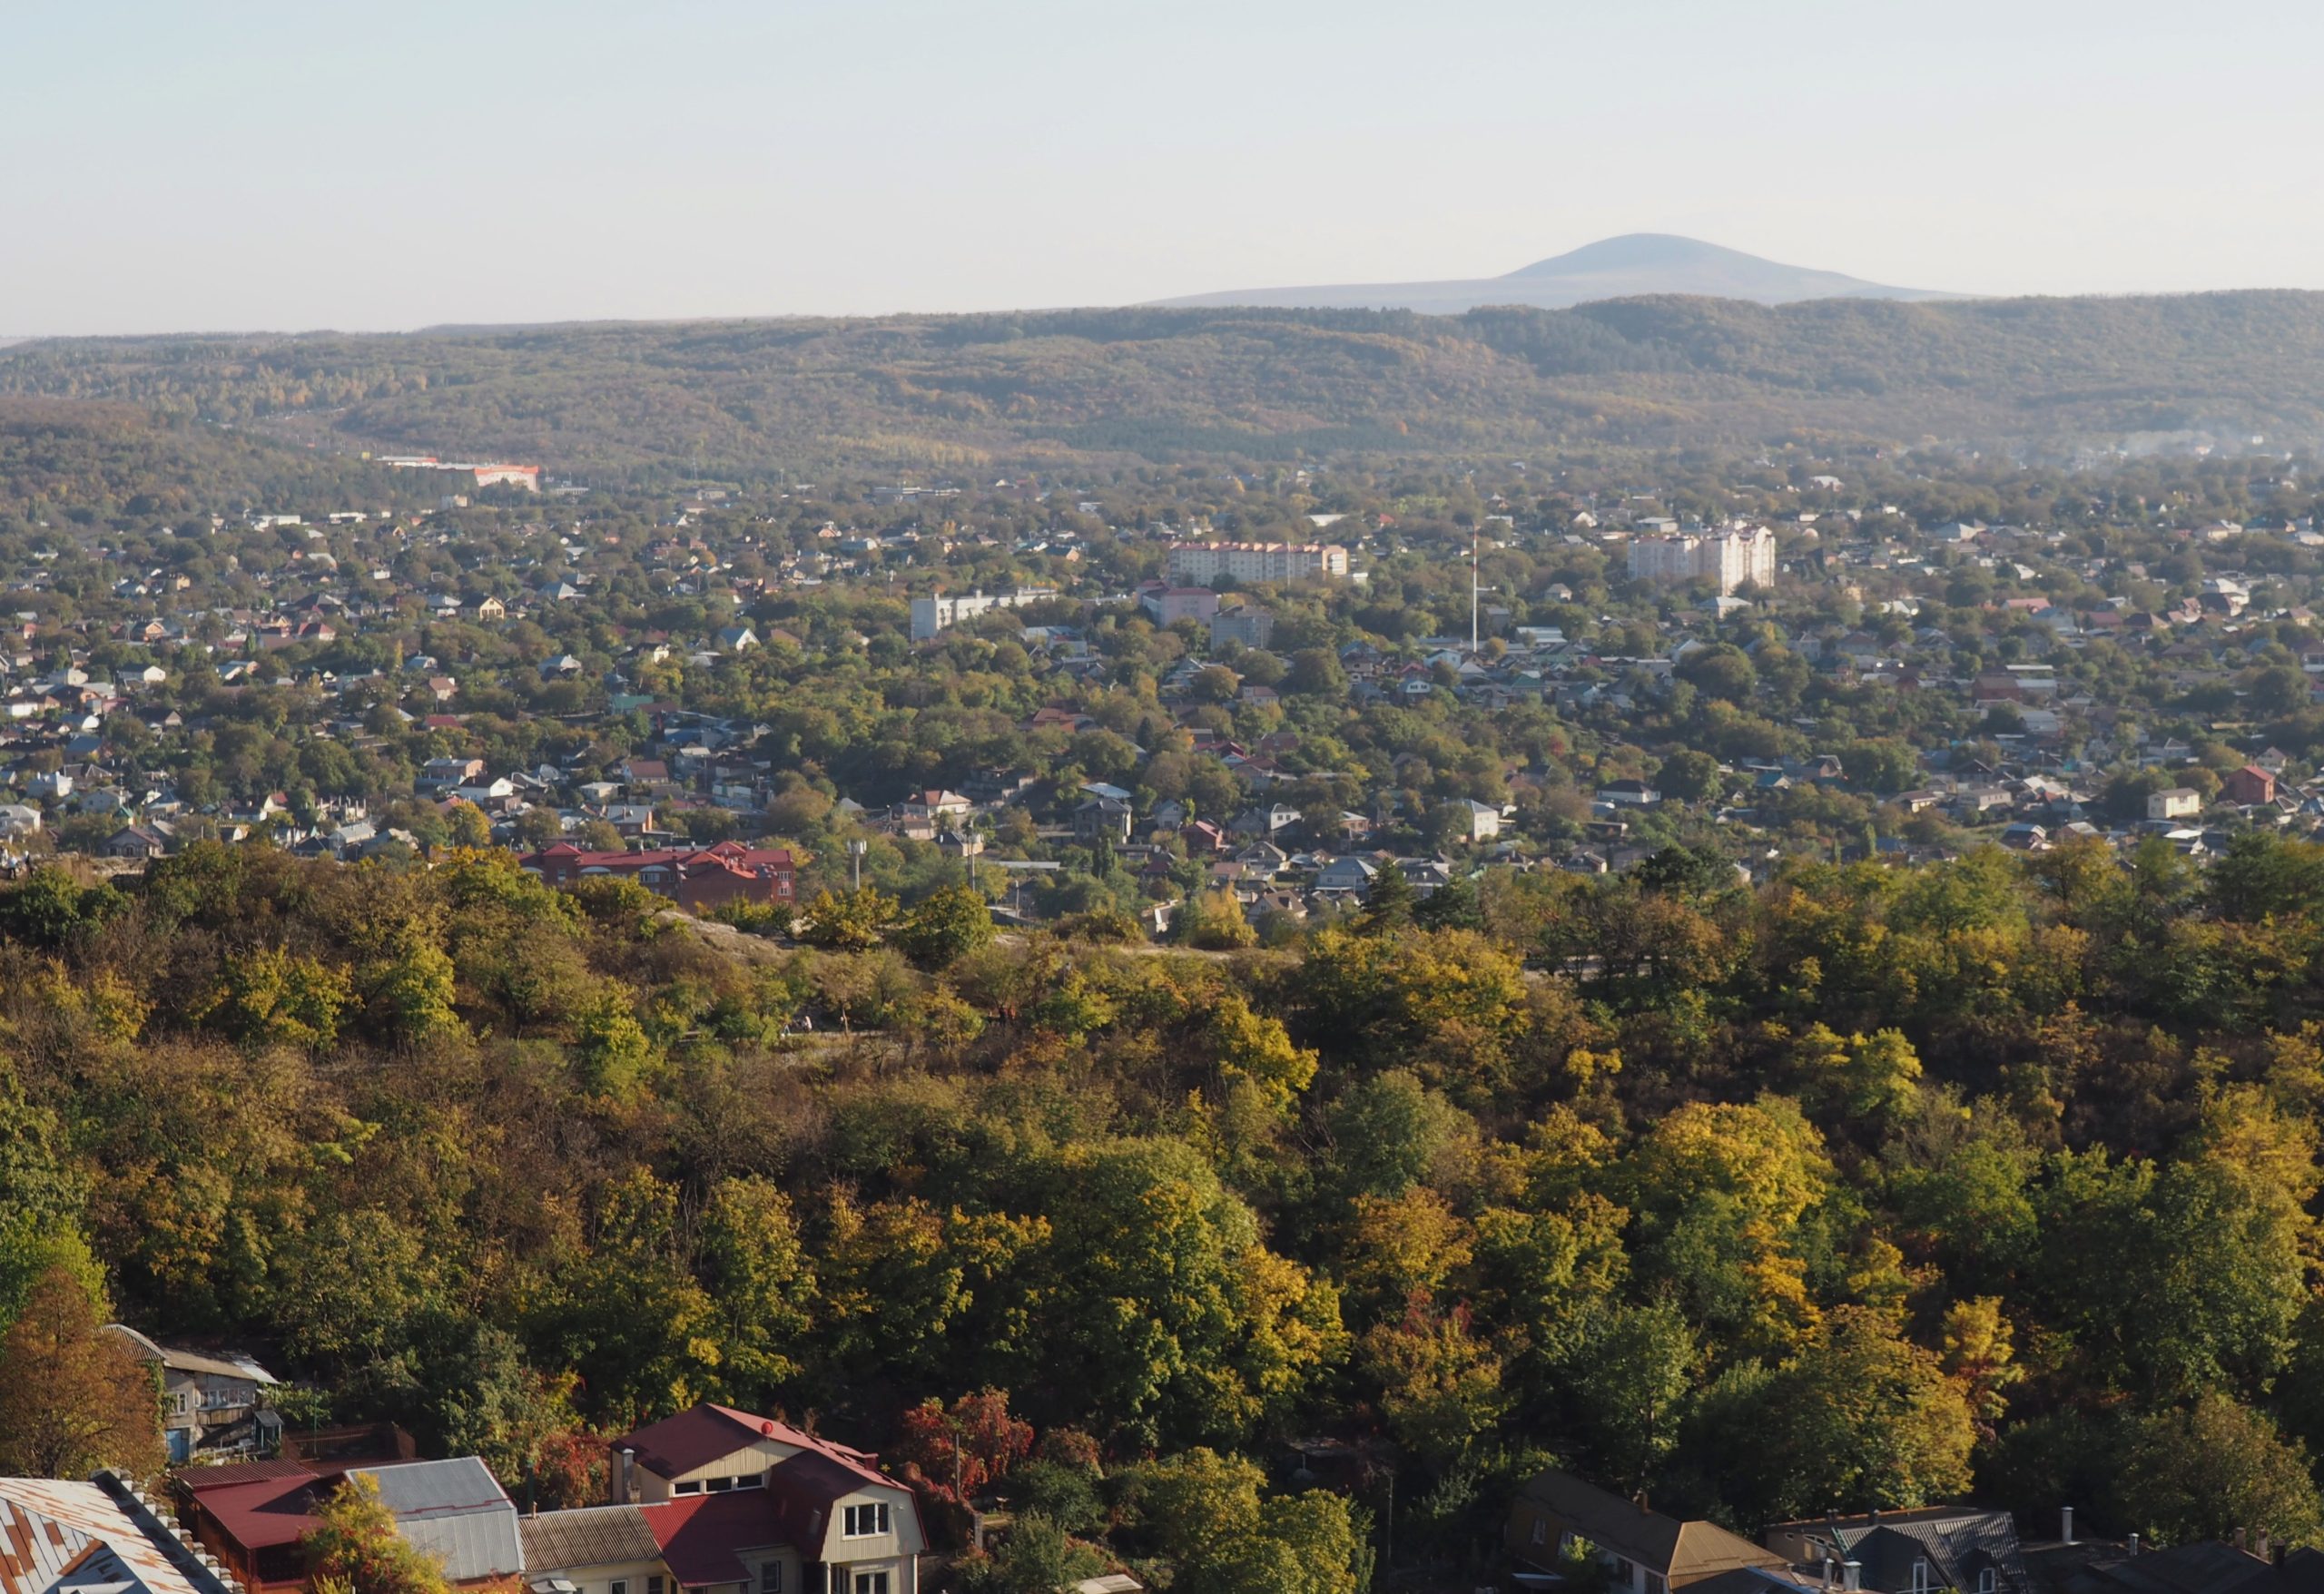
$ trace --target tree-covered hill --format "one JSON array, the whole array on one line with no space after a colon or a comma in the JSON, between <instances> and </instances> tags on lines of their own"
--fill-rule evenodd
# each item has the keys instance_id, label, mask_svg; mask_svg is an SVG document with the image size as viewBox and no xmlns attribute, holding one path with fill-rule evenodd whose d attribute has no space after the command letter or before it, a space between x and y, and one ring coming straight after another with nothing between
<instances>
[{"instance_id":1,"label":"tree-covered hill","mask_svg":"<svg viewBox=\"0 0 2324 1594\"><path fill-rule=\"evenodd\" d=\"M304 507L363 508L416 501L424 484L404 481L341 452L300 448L197 419L156 415L128 403L0 397L0 520L57 521L130 516L141 518L294 504Z\"/></svg>"},{"instance_id":2,"label":"tree-covered hill","mask_svg":"<svg viewBox=\"0 0 2324 1594\"><path fill-rule=\"evenodd\" d=\"M979 468L1111 453L1280 459L1367 451L1436 457L1580 447L1747 446L1794 438L1955 443L2050 453L2138 444L2156 434L2299 446L2324 436L2324 294L2290 292L1912 303L1828 300L1775 308L1687 297L1612 300L1566 310L1488 308L1452 319L1398 311L1140 309L864 320L593 324L362 335L51 340L0 350L0 394L103 399L150 407L176 418L248 424L310 444L517 456L576 474L649 479L709 472L763 480L819 467Z\"/></svg>"}]
</instances>

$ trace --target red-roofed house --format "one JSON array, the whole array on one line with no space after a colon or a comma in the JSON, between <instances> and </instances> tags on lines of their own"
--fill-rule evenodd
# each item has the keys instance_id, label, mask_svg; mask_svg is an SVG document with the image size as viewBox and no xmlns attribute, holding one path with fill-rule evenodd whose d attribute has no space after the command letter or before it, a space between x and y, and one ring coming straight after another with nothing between
<instances>
[{"instance_id":1,"label":"red-roofed house","mask_svg":"<svg viewBox=\"0 0 2324 1594\"><path fill-rule=\"evenodd\" d=\"M626 876L697 914L739 898L766 904L795 900L795 866L793 854L786 849L753 849L730 840L701 848L669 848L641 851L590 851L564 841L519 860L521 865L555 887L569 887L588 877Z\"/></svg>"},{"instance_id":2,"label":"red-roofed house","mask_svg":"<svg viewBox=\"0 0 2324 1594\"><path fill-rule=\"evenodd\" d=\"M2256 765L2248 765L2229 773L2222 781L2222 789L2230 801L2242 807L2273 802L2276 792L2276 778L2271 772Z\"/></svg>"},{"instance_id":3,"label":"red-roofed house","mask_svg":"<svg viewBox=\"0 0 2324 1594\"><path fill-rule=\"evenodd\" d=\"M917 1594L917 1558L925 1546L911 1491L876 1471L875 1458L773 1421L706 1402L614 1441L614 1503L639 1506L678 1589L689 1594Z\"/></svg>"}]
</instances>

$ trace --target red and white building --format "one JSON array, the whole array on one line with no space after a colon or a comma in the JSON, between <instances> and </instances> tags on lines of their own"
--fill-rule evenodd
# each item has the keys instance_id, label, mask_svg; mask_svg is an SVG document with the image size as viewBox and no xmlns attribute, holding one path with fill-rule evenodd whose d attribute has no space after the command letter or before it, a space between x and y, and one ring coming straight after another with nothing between
<instances>
[{"instance_id":1,"label":"red and white building","mask_svg":"<svg viewBox=\"0 0 2324 1594\"><path fill-rule=\"evenodd\" d=\"M691 912L701 913L738 899L766 904L796 901L795 861L788 849L753 849L732 840L704 847L667 848L639 851L591 851L564 841L521 859L520 865L555 887L568 888L589 878L626 877Z\"/></svg>"}]
</instances>

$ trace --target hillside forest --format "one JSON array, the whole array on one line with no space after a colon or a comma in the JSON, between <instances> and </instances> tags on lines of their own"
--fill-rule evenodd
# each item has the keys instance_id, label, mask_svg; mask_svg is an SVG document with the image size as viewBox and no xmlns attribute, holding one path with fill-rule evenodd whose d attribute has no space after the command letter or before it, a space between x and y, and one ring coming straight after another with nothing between
<instances>
[{"instance_id":1,"label":"hillside forest","mask_svg":"<svg viewBox=\"0 0 2324 1594\"><path fill-rule=\"evenodd\" d=\"M2201 874L2159 840L2118 861L2097 841L2020 858L1988 847L1910 871L1797 861L1755 889L1725 861L1675 846L1621 877L1488 871L1421 901L1384 885L1364 912L1258 948L1205 953L1132 943L1104 912L1008 938L938 894L893 929L827 899L801 945L700 928L625 882L559 895L490 850L345 866L202 842L110 884L47 865L0 894L0 1322L55 1269L153 1333L252 1346L285 1374L293 1422L396 1418L432 1453L473 1453L549 1505L595 1499L588 1437L707 1398L776 1412L899 1459L945 1413L1004 1409L1105 1486L1143 1464L1279 1463L1289 1441L1344 1440L1364 1461L1357 1493L1410 1560L1461 1561L1493 1534L1508 1481L1551 1458L1670 1510L1735 1522L1974 1496L2178 1543L2260 1523L2295 1541L2324 1534L2311 1456L2324 1438L2324 1309L2317 1302L2318 1119L2324 1090L2324 848L2250 833Z\"/></svg>"},{"instance_id":2,"label":"hillside forest","mask_svg":"<svg viewBox=\"0 0 2324 1594\"><path fill-rule=\"evenodd\" d=\"M0 397L109 400L326 450L491 452L606 482L661 483L706 476L764 484L806 470L1064 468L1111 459L1486 458L1533 452L1941 443L2039 458L2206 446L2308 447L2324 439L2324 294L2280 292L1914 303L1830 299L1774 308L1685 296L1618 300L1559 310L1502 306L1438 317L1407 311L1123 309L962 316L448 329L410 334L58 339L0 349Z\"/></svg>"}]
</instances>

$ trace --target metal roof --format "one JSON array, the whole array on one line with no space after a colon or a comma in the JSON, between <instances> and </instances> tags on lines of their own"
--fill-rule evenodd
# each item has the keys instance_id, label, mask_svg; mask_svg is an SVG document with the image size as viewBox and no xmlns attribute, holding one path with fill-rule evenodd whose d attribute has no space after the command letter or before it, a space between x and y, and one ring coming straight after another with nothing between
<instances>
[{"instance_id":1,"label":"metal roof","mask_svg":"<svg viewBox=\"0 0 2324 1594\"><path fill-rule=\"evenodd\" d=\"M515 1506L481 1461L472 1456L442 1461L406 1462L349 1470L349 1477L366 1476L377 1481L382 1501L395 1515L403 1536L416 1547L442 1558L448 1578L467 1581L521 1572L524 1563Z\"/></svg>"},{"instance_id":2,"label":"metal roof","mask_svg":"<svg viewBox=\"0 0 2324 1594\"><path fill-rule=\"evenodd\" d=\"M226 1594L230 1586L176 1536L156 1512L125 1489L93 1482L0 1478L0 1594L40 1594L71 1572L76 1587L103 1585L132 1594Z\"/></svg>"}]
</instances>

